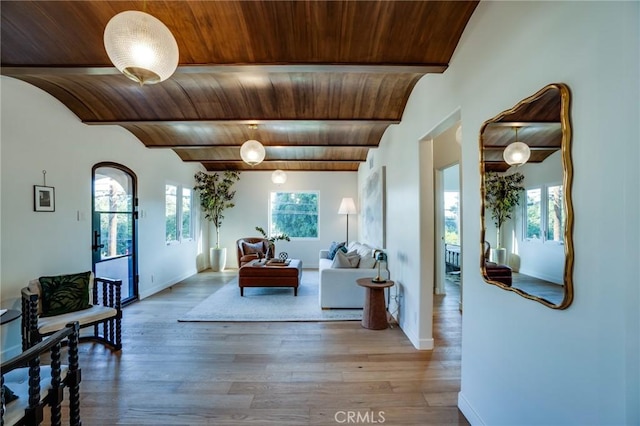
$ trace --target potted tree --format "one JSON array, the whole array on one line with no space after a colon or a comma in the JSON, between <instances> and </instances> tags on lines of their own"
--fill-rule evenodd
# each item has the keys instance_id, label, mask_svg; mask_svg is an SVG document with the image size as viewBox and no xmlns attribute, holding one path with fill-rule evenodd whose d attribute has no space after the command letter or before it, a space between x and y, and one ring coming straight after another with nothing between
<instances>
[{"instance_id":1,"label":"potted tree","mask_svg":"<svg viewBox=\"0 0 640 426\"><path fill-rule=\"evenodd\" d=\"M223 211L234 207L233 199L236 192L231 190L232 186L240 179L240 172L236 171L226 171L221 173L212 173L198 172L194 175L196 183L194 190L199 192L200 204L202 209L205 214L205 218L212 222L216 231L216 238L215 247L210 248L210 266L213 271L223 271L226 263L226 248L220 247L220 229L224 218Z\"/></svg>"},{"instance_id":2,"label":"potted tree","mask_svg":"<svg viewBox=\"0 0 640 426\"><path fill-rule=\"evenodd\" d=\"M497 229L496 242L497 246L496 251L496 262L502 264L506 263L506 249L502 248L501 237L501 228L504 223L511 218L515 206L519 205L520 199L520 192L525 189L522 183L524 176L521 172L517 172L509 175L505 175L494 172L487 172L484 179L485 187L485 205L491 212L492 218Z\"/></svg>"}]
</instances>

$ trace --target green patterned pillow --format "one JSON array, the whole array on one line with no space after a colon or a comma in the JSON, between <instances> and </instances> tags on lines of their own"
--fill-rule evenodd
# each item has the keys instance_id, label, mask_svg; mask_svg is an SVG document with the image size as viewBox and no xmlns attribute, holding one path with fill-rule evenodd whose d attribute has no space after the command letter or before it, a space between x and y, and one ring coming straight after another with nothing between
<instances>
[{"instance_id":1,"label":"green patterned pillow","mask_svg":"<svg viewBox=\"0 0 640 426\"><path fill-rule=\"evenodd\" d=\"M90 308L89 299L89 283L91 271L87 272L57 276L40 277L39 280L42 290L42 317L53 316L85 309Z\"/></svg>"}]
</instances>

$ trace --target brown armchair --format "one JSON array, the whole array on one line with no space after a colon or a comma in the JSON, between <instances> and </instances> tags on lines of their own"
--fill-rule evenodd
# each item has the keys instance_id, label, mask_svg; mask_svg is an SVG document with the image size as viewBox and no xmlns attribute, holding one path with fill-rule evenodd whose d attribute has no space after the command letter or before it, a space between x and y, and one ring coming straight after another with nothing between
<instances>
[{"instance_id":1,"label":"brown armchair","mask_svg":"<svg viewBox=\"0 0 640 426\"><path fill-rule=\"evenodd\" d=\"M252 260L264 258L272 258L275 252L275 245L267 239L259 237L246 237L237 240L237 255L238 267L241 267Z\"/></svg>"}]
</instances>

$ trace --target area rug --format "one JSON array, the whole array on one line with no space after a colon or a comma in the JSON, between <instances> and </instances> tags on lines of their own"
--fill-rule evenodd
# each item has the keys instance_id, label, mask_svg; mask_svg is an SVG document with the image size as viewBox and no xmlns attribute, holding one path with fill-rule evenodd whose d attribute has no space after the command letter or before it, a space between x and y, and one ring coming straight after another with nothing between
<instances>
[{"instance_id":1,"label":"area rug","mask_svg":"<svg viewBox=\"0 0 640 426\"><path fill-rule=\"evenodd\" d=\"M362 309L320 309L318 297L318 270L303 271L301 283L298 289L298 296L294 296L292 288L288 287L244 288L244 297L241 297L236 277L177 320L181 322L270 322L297 321L358 321L362 319Z\"/></svg>"}]
</instances>

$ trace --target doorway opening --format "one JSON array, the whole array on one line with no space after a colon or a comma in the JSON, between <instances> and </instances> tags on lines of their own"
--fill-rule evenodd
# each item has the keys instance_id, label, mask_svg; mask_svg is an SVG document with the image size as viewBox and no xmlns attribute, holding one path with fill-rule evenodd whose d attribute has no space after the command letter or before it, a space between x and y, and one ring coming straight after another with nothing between
<instances>
[{"instance_id":1,"label":"doorway opening","mask_svg":"<svg viewBox=\"0 0 640 426\"><path fill-rule=\"evenodd\" d=\"M122 280L122 292L121 296L123 305L130 303L138 299L137 247L136 239L137 232L137 215L136 176L132 171L121 165L113 163L99 163L93 167L92 174L92 264L95 275L109 278Z\"/></svg>"}]
</instances>

